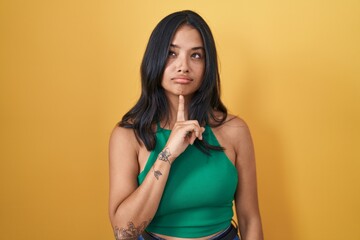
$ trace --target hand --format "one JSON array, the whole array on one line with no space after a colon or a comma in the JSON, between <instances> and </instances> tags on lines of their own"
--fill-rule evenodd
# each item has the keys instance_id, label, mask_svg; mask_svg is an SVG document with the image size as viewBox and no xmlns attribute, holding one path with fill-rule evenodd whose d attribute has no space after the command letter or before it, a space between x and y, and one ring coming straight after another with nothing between
<instances>
[{"instance_id":1,"label":"hand","mask_svg":"<svg viewBox=\"0 0 360 240\"><path fill-rule=\"evenodd\" d=\"M165 148L167 148L174 159L180 155L188 146L190 144L192 145L196 139L202 140L202 135L206 128L200 126L197 120L185 120L184 99L183 95L179 95L179 102L177 116L177 120L173 128Z\"/></svg>"}]
</instances>

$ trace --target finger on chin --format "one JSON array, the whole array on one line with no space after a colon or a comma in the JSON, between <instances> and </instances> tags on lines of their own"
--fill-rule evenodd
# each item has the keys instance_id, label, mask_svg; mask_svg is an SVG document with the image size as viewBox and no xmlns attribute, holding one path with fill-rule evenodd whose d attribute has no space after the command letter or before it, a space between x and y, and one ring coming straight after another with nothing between
<instances>
[{"instance_id":1,"label":"finger on chin","mask_svg":"<svg viewBox=\"0 0 360 240\"><path fill-rule=\"evenodd\" d=\"M177 121L185 121L184 105L184 97L181 95L179 95L179 101L178 108L177 117Z\"/></svg>"}]
</instances>

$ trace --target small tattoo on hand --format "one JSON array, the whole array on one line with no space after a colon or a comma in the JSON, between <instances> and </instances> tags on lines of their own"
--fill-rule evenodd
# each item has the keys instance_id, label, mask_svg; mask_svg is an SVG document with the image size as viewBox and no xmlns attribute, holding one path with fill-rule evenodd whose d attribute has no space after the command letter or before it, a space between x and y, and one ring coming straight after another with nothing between
<instances>
[{"instance_id":1,"label":"small tattoo on hand","mask_svg":"<svg viewBox=\"0 0 360 240\"><path fill-rule=\"evenodd\" d=\"M158 159L162 161L168 162L171 166L171 163L169 159L169 158L171 155L171 154L168 148L165 148L164 150L159 153L159 155Z\"/></svg>"}]
</instances>

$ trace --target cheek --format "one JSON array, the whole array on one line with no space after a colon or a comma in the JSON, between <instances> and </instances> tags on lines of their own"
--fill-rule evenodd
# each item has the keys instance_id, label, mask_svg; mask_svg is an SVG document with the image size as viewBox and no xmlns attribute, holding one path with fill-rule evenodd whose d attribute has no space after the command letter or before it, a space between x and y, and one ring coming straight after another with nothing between
<instances>
[{"instance_id":1,"label":"cheek","mask_svg":"<svg viewBox=\"0 0 360 240\"><path fill-rule=\"evenodd\" d=\"M204 76L205 72L205 66L203 65L199 67L198 70L198 75L201 76L201 80Z\"/></svg>"},{"instance_id":2,"label":"cheek","mask_svg":"<svg viewBox=\"0 0 360 240\"><path fill-rule=\"evenodd\" d=\"M171 79L170 81L171 76L171 72L167 66L164 71L163 76L161 81L161 85L163 89L168 90L170 90L172 88Z\"/></svg>"},{"instance_id":3,"label":"cheek","mask_svg":"<svg viewBox=\"0 0 360 240\"><path fill-rule=\"evenodd\" d=\"M204 74L205 70L205 62L198 62L196 68L199 73Z\"/></svg>"},{"instance_id":4,"label":"cheek","mask_svg":"<svg viewBox=\"0 0 360 240\"><path fill-rule=\"evenodd\" d=\"M171 63L167 63L165 66L163 74L163 79L167 79L165 78L168 77L172 74L170 73L173 72L173 67Z\"/></svg>"},{"instance_id":5,"label":"cheek","mask_svg":"<svg viewBox=\"0 0 360 240\"><path fill-rule=\"evenodd\" d=\"M174 70L175 66L174 59L169 59L166 61L165 68L164 72L167 72L165 71L170 72L172 70Z\"/></svg>"}]
</instances>

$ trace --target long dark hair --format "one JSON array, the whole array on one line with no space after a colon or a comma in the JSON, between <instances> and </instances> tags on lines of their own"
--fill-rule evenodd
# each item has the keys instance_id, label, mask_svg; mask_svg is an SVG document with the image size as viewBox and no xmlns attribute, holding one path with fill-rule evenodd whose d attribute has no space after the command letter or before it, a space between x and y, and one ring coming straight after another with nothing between
<instances>
[{"instance_id":1,"label":"long dark hair","mask_svg":"<svg viewBox=\"0 0 360 240\"><path fill-rule=\"evenodd\" d=\"M227 110L220 98L220 79L218 69L217 54L213 36L209 27L202 17L193 11L187 10L173 13L167 16L160 21L151 34L141 65L141 77L142 89L140 98L133 108L123 116L119 126L134 129L137 138L139 142L145 144L148 151L154 150L156 142L156 136L154 130L154 125L162 120L169 121L169 112L167 99L161 84L164 71L172 38L177 30L180 26L186 24L190 25L198 30L202 38L205 51L205 70L203 80L201 86L194 94L189 105L189 119L197 120L202 125L208 124L212 127L216 127L222 124L225 120L227 116ZM217 150L224 150L221 147L209 145L205 140L201 141L195 140L195 146L208 153L210 149Z\"/></svg>"}]
</instances>

